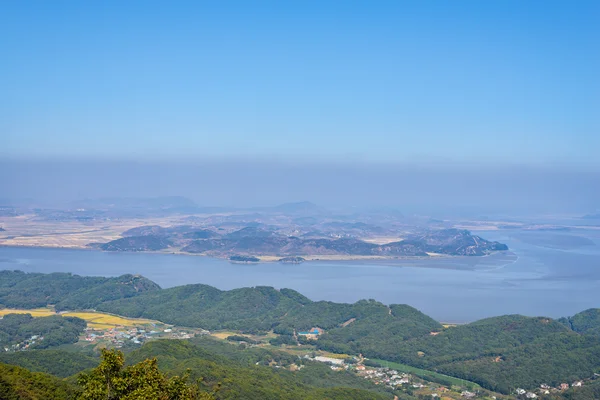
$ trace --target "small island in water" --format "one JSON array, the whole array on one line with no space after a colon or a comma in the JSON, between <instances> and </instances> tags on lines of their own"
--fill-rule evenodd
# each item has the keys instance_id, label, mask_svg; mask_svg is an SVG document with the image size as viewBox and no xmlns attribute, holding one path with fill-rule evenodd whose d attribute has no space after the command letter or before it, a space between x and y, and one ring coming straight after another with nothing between
<instances>
[{"instance_id":1,"label":"small island in water","mask_svg":"<svg viewBox=\"0 0 600 400\"><path fill-rule=\"evenodd\" d=\"M292 256L290 257L285 257L278 260L280 263L289 264L299 264L304 262L305 260L306 262L305 258L297 256Z\"/></svg>"},{"instance_id":2,"label":"small island in water","mask_svg":"<svg viewBox=\"0 0 600 400\"><path fill-rule=\"evenodd\" d=\"M230 261L236 263L256 263L260 261L260 259L256 257L251 256L235 255L230 257L229 258Z\"/></svg>"}]
</instances>

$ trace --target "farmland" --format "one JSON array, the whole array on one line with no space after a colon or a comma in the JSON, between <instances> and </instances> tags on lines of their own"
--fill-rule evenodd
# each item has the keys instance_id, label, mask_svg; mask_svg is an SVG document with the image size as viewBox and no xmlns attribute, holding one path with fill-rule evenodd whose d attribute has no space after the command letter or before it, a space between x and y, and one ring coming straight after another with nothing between
<instances>
[{"instance_id":1,"label":"farmland","mask_svg":"<svg viewBox=\"0 0 600 400\"><path fill-rule=\"evenodd\" d=\"M66 312L56 313L52 308L38 308L36 309L0 309L0 317L9 314L30 314L34 317L42 317L54 315L77 317L83 319L87 322L89 328L98 330L109 329L116 327L130 327L147 325L152 324L160 324L160 322L148 319L132 318L127 318L105 313L87 311L85 312Z\"/></svg>"}]
</instances>

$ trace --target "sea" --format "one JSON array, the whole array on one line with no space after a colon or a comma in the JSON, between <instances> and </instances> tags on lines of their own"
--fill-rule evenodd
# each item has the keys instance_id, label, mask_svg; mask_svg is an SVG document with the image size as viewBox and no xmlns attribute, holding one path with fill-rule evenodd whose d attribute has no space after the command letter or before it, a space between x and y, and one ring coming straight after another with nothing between
<instances>
[{"instance_id":1,"label":"sea","mask_svg":"<svg viewBox=\"0 0 600 400\"><path fill-rule=\"evenodd\" d=\"M340 302L353 302L363 299L374 299L387 304L409 304L441 322L464 323L484 318L508 314L556 317L569 316L589 308L600 307L600 230L597 226L565 230L531 231L506 229L494 231L473 232L489 240L496 240L507 244L511 250L483 257L454 257L384 261L313 261L296 265L275 263L234 264L224 260L201 256L172 254L105 252L90 250L14 247L0 247L0 269L42 273L65 272L88 276L118 276L126 273L143 275L165 288L181 285L200 283L211 285L223 290L253 286L272 286L276 288L292 288L312 299Z\"/></svg>"}]
</instances>

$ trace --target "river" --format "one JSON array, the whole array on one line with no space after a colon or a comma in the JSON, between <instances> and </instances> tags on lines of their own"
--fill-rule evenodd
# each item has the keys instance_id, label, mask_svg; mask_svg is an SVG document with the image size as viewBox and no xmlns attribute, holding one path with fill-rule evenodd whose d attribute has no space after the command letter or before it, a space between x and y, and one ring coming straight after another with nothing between
<instances>
[{"instance_id":1,"label":"river","mask_svg":"<svg viewBox=\"0 0 600 400\"><path fill-rule=\"evenodd\" d=\"M413 306L438 320L446 322L466 322L487 317L515 313L532 316L543 315L553 317L567 316L592 307L600 307L600 230L586 229L573 229L569 231L539 231L501 230L476 233L487 239L500 241L507 244L511 250L484 257L456 257L437 259L399 260L392 262L308 262L298 265L263 263L254 265L230 263L224 260L198 256L144 253L113 253L87 250L11 247L0 247L0 269L16 269L28 272L69 272L81 275L115 276L127 273L142 274L165 288L192 283L204 283L223 289L262 285L293 288L314 300L329 300L339 302L352 302L365 298L372 298L388 304L403 303Z\"/></svg>"}]
</instances>

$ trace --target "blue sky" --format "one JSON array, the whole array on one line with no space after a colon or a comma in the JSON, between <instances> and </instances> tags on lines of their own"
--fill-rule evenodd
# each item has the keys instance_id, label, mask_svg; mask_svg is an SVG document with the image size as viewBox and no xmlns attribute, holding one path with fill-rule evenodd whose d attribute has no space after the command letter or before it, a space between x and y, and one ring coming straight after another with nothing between
<instances>
[{"instance_id":1,"label":"blue sky","mask_svg":"<svg viewBox=\"0 0 600 400\"><path fill-rule=\"evenodd\" d=\"M27 1L0 2L0 118L1 156L13 158L30 157L156 159L237 158L332 159L395 162L437 162L600 165L600 2L596 1L466 1L280 2Z\"/></svg>"}]
</instances>

